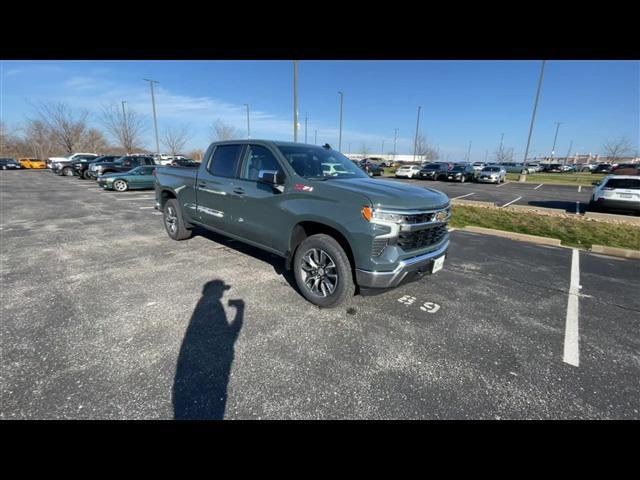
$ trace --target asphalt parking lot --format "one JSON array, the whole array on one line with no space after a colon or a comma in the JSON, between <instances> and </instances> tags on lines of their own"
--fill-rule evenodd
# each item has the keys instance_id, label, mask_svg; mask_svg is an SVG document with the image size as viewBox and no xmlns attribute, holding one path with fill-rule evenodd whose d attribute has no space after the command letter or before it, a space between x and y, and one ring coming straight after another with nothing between
<instances>
[{"instance_id":1,"label":"asphalt parking lot","mask_svg":"<svg viewBox=\"0 0 640 480\"><path fill-rule=\"evenodd\" d=\"M154 211L153 190L122 193L101 191L94 182L52 175L49 171L0 171L2 350L0 419L170 419L175 418L312 419L639 419L640 409L640 262L560 248L541 246L454 230L444 271L372 298L357 296L338 309L321 310L309 304L292 286L294 282L280 258L211 233L200 232L190 240L175 243L165 233L159 212ZM478 189L470 199L483 200L484 190L503 199L536 185L469 185L423 182L448 194ZM575 188L571 198L589 197ZM534 190L539 197L547 186Z\"/></svg>"},{"instance_id":2,"label":"asphalt parking lot","mask_svg":"<svg viewBox=\"0 0 640 480\"><path fill-rule=\"evenodd\" d=\"M547 208L561 209L571 213L584 213L587 209L591 193L593 187L544 184L522 183L508 181L502 184L493 184L466 182L465 183L411 179L398 179L394 177L384 177L387 179L420 185L442 191L450 197L476 201L493 202L498 206L519 205L526 205Z\"/></svg>"}]
</instances>

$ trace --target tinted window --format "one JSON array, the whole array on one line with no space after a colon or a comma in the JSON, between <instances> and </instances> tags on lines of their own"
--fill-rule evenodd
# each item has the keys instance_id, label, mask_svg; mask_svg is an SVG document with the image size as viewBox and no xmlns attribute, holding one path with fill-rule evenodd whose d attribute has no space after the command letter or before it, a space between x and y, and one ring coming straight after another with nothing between
<instances>
[{"instance_id":1,"label":"tinted window","mask_svg":"<svg viewBox=\"0 0 640 480\"><path fill-rule=\"evenodd\" d=\"M634 179L609 179L604 187L607 188L630 189L636 190L640 190L640 180Z\"/></svg>"},{"instance_id":2,"label":"tinted window","mask_svg":"<svg viewBox=\"0 0 640 480\"><path fill-rule=\"evenodd\" d=\"M236 175L237 165L239 160L239 156L242 146L240 145L220 145L215 148L214 154L208 169L212 175L226 177L233 177Z\"/></svg>"},{"instance_id":3,"label":"tinted window","mask_svg":"<svg viewBox=\"0 0 640 480\"><path fill-rule=\"evenodd\" d=\"M258 177L260 170L270 170L282 173L282 171L274 155L266 148L262 146L250 145L247 152L246 159L240 177L249 180L258 180Z\"/></svg>"},{"instance_id":4,"label":"tinted window","mask_svg":"<svg viewBox=\"0 0 640 480\"><path fill-rule=\"evenodd\" d=\"M326 179L351 177L352 178L368 178L365 173L346 157L339 152L321 147L307 146L293 146L283 145L277 147L298 175L308 178L328 178ZM323 164L341 164L342 169L338 171L338 175L325 175L326 170L323 169Z\"/></svg>"}]
</instances>

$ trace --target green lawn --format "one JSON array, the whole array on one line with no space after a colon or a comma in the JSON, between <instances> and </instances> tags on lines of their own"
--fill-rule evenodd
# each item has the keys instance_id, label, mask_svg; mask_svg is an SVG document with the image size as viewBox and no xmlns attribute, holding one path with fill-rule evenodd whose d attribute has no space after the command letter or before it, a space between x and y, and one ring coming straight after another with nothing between
<instances>
[{"instance_id":1,"label":"green lawn","mask_svg":"<svg viewBox=\"0 0 640 480\"><path fill-rule=\"evenodd\" d=\"M578 217L573 218L549 216L498 209L454 205L452 218L450 223L452 227L461 228L467 226L475 226L560 239L563 245L588 248L595 244L599 245L640 250L640 227L632 225L625 225L591 221Z\"/></svg>"},{"instance_id":2,"label":"green lawn","mask_svg":"<svg viewBox=\"0 0 640 480\"><path fill-rule=\"evenodd\" d=\"M527 183L546 184L558 184L592 186L592 182L600 180L606 175L602 174L581 173L535 173L527 175ZM507 173L507 180L510 181L517 182L519 177L519 173Z\"/></svg>"}]
</instances>

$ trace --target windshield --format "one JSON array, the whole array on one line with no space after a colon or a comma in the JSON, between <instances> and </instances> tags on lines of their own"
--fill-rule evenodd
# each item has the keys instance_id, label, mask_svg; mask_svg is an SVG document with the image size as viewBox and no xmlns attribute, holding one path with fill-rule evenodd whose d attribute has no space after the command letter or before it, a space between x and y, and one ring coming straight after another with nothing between
<instances>
[{"instance_id":1,"label":"windshield","mask_svg":"<svg viewBox=\"0 0 640 480\"><path fill-rule=\"evenodd\" d=\"M496 172L500 171L500 168L498 167L486 167L481 171L488 172Z\"/></svg>"},{"instance_id":2,"label":"windshield","mask_svg":"<svg viewBox=\"0 0 640 480\"><path fill-rule=\"evenodd\" d=\"M278 147L296 173L301 176L307 178L323 179L336 178L368 178L368 175L359 168L350 160L339 152L321 147L310 146L306 145L296 146L283 145Z\"/></svg>"},{"instance_id":3,"label":"windshield","mask_svg":"<svg viewBox=\"0 0 640 480\"><path fill-rule=\"evenodd\" d=\"M465 167L463 166L454 166L452 169L453 172L461 172L465 170Z\"/></svg>"},{"instance_id":4,"label":"windshield","mask_svg":"<svg viewBox=\"0 0 640 480\"><path fill-rule=\"evenodd\" d=\"M433 165L427 165L422 168L425 170L438 170L440 169L440 165L436 164L431 164Z\"/></svg>"}]
</instances>

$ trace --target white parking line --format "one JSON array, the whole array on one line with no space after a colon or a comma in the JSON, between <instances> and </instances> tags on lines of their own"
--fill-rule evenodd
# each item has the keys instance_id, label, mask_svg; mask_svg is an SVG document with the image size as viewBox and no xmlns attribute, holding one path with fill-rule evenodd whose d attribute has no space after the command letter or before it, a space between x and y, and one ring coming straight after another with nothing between
<instances>
[{"instance_id":1,"label":"white parking line","mask_svg":"<svg viewBox=\"0 0 640 480\"><path fill-rule=\"evenodd\" d=\"M450 200L453 200L463 198L470 196L475 194L475 192L473 192L471 193L455 197Z\"/></svg>"},{"instance_id":2,"label":"white parking line","mask_svg":"<svg viewBox=\"0 0 640 480\"><path fill-rule=\"evenodd\" d=\"M497 188L501 187L510 183L512 182L505 182L501 184L497 184L496 187Z\"/></svg>"},{"instance_id":3,"label":"white parking line","mask_svg":"<svg viewBox=\"0 0 640 480\"><path fill-rule=\"evenodd\" d=\"M121 201L140 200L152 200L156 197L127 197L125 198L115 198L116 201Z\"/></svg>"},{"instance_id":4,"label":"white parking line","mask_svg":"<svg viewBox=\"0 0 640 480\"><path fill-rule=\"evenodd\" d=\"M147 206L145 207L138 207L141 209L155 209L155 206Z\"/></svg>"},{"instance_id":5,"label":"white parking line","mask_svg":"<svg viewBox=\"0 0 640 480\"><path fill-rule=\"evenodd\" d=\"M578 191L580 194L581 190L581 185L579 185L578 187Z\"/></svg>"},{"instance_id":6,"label":"white parking line","mask_svg":"<svg viewBox=\"0 0 640 480\"><path fill-rule=\"evenodd\" d=\"M567 307L564 346L563 361L574 366L579 366L579 333L578 316L579 280L579 249L572 249L571 275L569 293Z\"/></svg>"},{"instance_id":7,"label":"white parking line","mask_svg":"<svg viewBox=\"0 0 640 480\"><path fill-rule=\"evenodd\" d=\"M507 203L501 206L501 208L506 207L512 204L513 203L514 203L521 199L523 197L520 197L522 196L518 197L510 202Z\"/></svg>"},{"instance_id":8,"label":"white parking line","mask_svg":"<svg viewBox=\"0 0 640 480\"><path fill-rule=\"evenodd\" d=\"M534 190L536 190L544 185L542 184L537 185L539 186L534 187Z\"/></svg>"}]
</instances>

